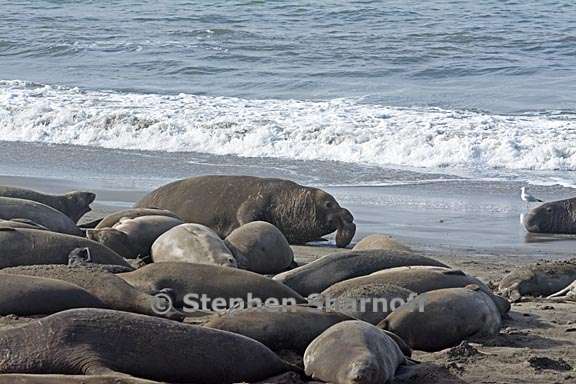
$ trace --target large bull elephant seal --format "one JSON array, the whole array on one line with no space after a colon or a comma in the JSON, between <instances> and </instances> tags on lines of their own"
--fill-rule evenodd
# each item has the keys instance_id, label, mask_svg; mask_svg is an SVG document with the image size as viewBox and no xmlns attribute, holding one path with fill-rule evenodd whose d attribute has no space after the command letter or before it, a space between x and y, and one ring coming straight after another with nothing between
<instances>
[{"instance_id":1,"label":"large bull elephant seal","mask_svg":"<svg viewBox=\"0 0 576 384\"><path fill-rule=\"evenodd\" d=\"M230 267L238 267L237 261L222 239L220 239L216 233L204 225L187 223L179 225L169 230L156 239L151 250L151 254L153 262L185 262L205 264L211 264Z\"/></svg>"},{"instance_id":2,"label":"large bull elephant seal","mask_svg":"<svg viewBox=\"0 0 576 384\"><path fill-rule=\"evenodd\" d=\"M171 210L186 222L203 224L211 228L224 238L241 225L254 221L266 221L276 226L293 245L315 240L337 230L336 239L337 246L344 247L352 241L355 231L353 217L349 211L341 207L331 195L319 189L303 186L287 180L241 176L200 176L177 181L159 188L146 196L136 204L136 207L153 207Z\"/></svg>"},{"instance_id":3,"label":"large bull elephant seal","mask_svg":"<svg viewBox=\"0 0 576 384\"><path fill-rule=\"evenodd\" d=\"M0 268L26 265L49 264L69 264L69 254L77 248L88 248L90 255L91 262L98 264L104 264L117 265L130 268L129 264L121 257L106 247L96 242L80 237L67 235L50 231L30 229L1 228L0 233Z\"/></svg>"},{"instance_id":4,"label":"large bull elephant seal","mask_svg":"<svg viewBox=\"0 0 576 384\"><path fill-rule=\"evenodd\" d=\"M537 297L542 296L546 297L559 291L571 284L576 278L576 259L564 261L553 261L541 262L522 266L513 271L503 278L499 285L499 291L504 295L514 301L516 301L525 296Z\"/></svg>"},{"instance_id":5,"label":"large bull elephant seal","mask_svg":"<svg viewBox=\"0 0 576 384\"><path fill-rule=\"evenodd\" d=\"M205 264L197 264L181 262L164 262L149 264L133 272L123 273L118 275L135 287L145 292L153 294L164 289L171 289L175 297L175 305L184 306L184 296L188 294L204 295L210 299L218 298L231 299L239 298L247 302L252 299L264 302L269 299L293 301L295 303L304 303L305 299L295 291L273 280L255 273L239 269Z\"/></svg>"},{"instance_id":6,"label":"large bull elephant seal","mask_svg":"<svg viewBox=\"0 0 576 384\"><path fill-rule=\"evenodd\" d=\"M14 187L0 186L0 197L16 198L34 201L51 207L65 214L75 223L85 214L91 210L90 205L95 199L96 195L90 192L82 192L76 191L67 193L63 195L54 195L44 194L36 191Z\"/></svg>"},{"instance_id":7,"label":"large bull elephant seal","mask_svg":"<svg viewBox=\"0 0 576 384\"><path fill-rule=\"evenodd\" d=\"M6 220L17 219L26 219L45 227L52 231L77 236L83 236L83 233L70 218L61 212L49 206L34 201L15 198L0 197L0 219Z\"/></svg>"},{"instance_id":8,"label":"large bull elephant seal","mask_svg":"<svg viewBox=\"0 0 576 384\"><path fill-rule=\"evenodd\" d=\"M575 234L576 234L576 198L562 200L545 203L537 207L532 209L522 217L522 223L528 232L537 233Z\"/></svg>"},{"instance_id":9,"label":"large bull elephant seal","mask_svg":"<svg viewBox=\"0 0 576 384\"><path fill-rule=\"evenodd\" d=\"M290 287L305 296L320 293L332 285L341 281L361 276L384 269L397 267L417 265L447 267L443 263L424 256L412 253L381 250L369 250L367 251L355 251L339 252L327 255L310 263L274 276L274 279Z\"/></svg>"},{"instance_id":10,"label":"large bull elephant seal","mask_svg":"<svg viewBox=\"0 0 576 384\"><path fill-rule=\"evenodd\" d=\"M101 375L126 374L146 379L171 382L222 383L251 382L263 379L289 370L289 366L262 344L246 337L228 332L180 323L149 316L103 309L75 309L61 312L18 327L0 331L0 349L2 353L1 373L72 374Z\"/></svg>"},{"instance_id":11,"label":"large bull elephant seal","mask_svg":"<svg viewBox=\"0 0 576 384\"><path fill-rule=\"evenodd\" d=\"M432 291L421 294L417 298L406 305L397 309L378 325L379 326L398 335L414 349L433 352L457 345L462 341L470 337L476 337L492 336L498 333L502 325L501 315L495 304L488 295L475 285L471 285L464 288L451 288Z\"/></svg>"},{"instance_id":12,"label":"large bull elephant seal","mask_svg":"<svg viewBox=\"0 0 576 384\"><path fill-rule=\"evenodd\" d=\"M345 384L367 383L365 384L388 383L394 378L397 370L401 365L407 363L407 359L395 341L388 335L375 326L362 321L354 320L349 320L337 324L329 328L314 340L305 351L304 358L305 371L307 375L325 382Z\"/></svg>"},{"instance_id":13,"label":"large bull elephant seal","mask_svg":"<svg viewBox=\"0 0 576 384\"><path fill-rule=\"evenodd\" d=\"M56 265L34 265L6 268L1 270L0 273L12 275L29 276L58 280L78 286L85 290L102 302L100 307L155 316L160 315L164 317L179 320L183 318L182 314L176 311L170 311L164 314L155 312L154 307L157 303L158 298L138 290L116 275L102 270L96 265L78 266Z\"/></svg>"},{"instance_id":14,"label":"large bull elephant seal","mask_svg":"<svg viewBox=\"0 0 576 384\"><path fill-rule=\"evenodd\" d=\"M104 304L99 299L80 287L73 284L48 278L14 275L0 272L0 315L5 316L10 314L23 316L36 315L46 315L73 308L103 308Z\"/></svg>"}]
</instances>

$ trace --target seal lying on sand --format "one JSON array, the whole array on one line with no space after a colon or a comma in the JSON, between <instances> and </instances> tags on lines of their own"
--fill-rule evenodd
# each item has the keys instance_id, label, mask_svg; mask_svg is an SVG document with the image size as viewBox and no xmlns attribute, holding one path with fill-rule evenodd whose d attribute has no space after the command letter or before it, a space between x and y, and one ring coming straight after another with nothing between
<instances>
[{"instance_id":1,"label":"seal lying on sand","mask_svg":"<svg viewBox=\"0 0 576 384\"><path fill-rule=\"evenodd\" d=\"M31 229L22 229L4 228L0 230L0 268L25 265L52 264L68 264L69 260L69 254L74 250L78 248L89 248L91 259L92 263L118 265L126 267L131 267L124 259L109 249L98 243L85 238L48 231Z\"/></svg>"},{"instance_id":2,"label":"seal lying on sand","mask_svg":"<svg viewBox=\"0 0 576 384\"><path fill-rule=\"evenodd\" d=\"M31 190L13 187L0 186L0 197L16 198L34 201L51 207L63 213L71 219L75 224L85 214L91 210L90 205L95 199L96 195L90 192L80 192L76 191L67 193L63 195L53 195L45 194Z\"/></svg>"},{"instance_id":3,"label":"seal lying on sand","mask_svg":"<svg viewBox=\"0 0 576 384\"><path fill-rule=\"evenodd\" d=\"M15 219L27 219L45 227L52 231L62 233L79 236L83 236L83 233L70 218L61 212L54 209L48 206L34 201L14 198L0 197L0 219L8 220Z\"/></svg>"},{"instance_id":4,"label":"seal lying on sand","mask_svg":"<svg viewBox=\"0 0 576 384\"><path fill-rule=\"evenodd\" d=\"M14 275L1 272L0 274L0 315L7 315L11 314L24 316L31 315L44 315L74 308L86 308L90 307L101 308L105 305L98 299L80 287L66 282L46 278Z\"/></svg>"},{"instance_id":5,"label":"seal lying on sand","mask_svg":"<svg viewBox=\"0 0 576 384\"><path fill-rule=\"evenodd\" d=\"M274 276L274 279L290 287L305 296L315 293L319 293L336 283L341 281L375 272L384 269L405 266L417 265L447 267L445 264L427 257L412 253L381 250L371 250L367 251L356 251L340 252L327 255L310 263Z\"/></svg>"},{"instance_id":6,"label":"seal lying on sand","mask_svg":"<svg viewBox=\"0 0 576 384\"><path fill-rule=\"evenodd\" d=\"M498 333L502 325L500 312L490 297L477 286L472 285L464 288L453 288L443 289L427 292L422 294L405 306L397 309L378 325L379 326L398 335L414 349L432 352L455 346L467 338L475 336L492 336Z\"/></svg>"},{"instance_id":7,"label":"seal lying on sand","mask_svg":"<svg viewBox=\"0 0 576 384\"><path fill-rule=\"evenodd\" d=\"M549 202L532 209L522 218L522 223L528 232L537 233L575 234L576 234L576 197L571 199Z\"/></svg>"},{"instance_id":8,"label":"seal lying on sand","mask_svg":"<svg viewBox=\"0 0 576 384\"><path fill-rule=\"evenodd\" d=\"M216 233L206 226L198 224L181 224L171 229L159 236L152 246L151 253L153 262L185 262L218 265L237 268L238 264L234 256L225 243Z\"/></svg>"},{"instance_id":9,"label":"seal lying on sand","mask_svg":"<svg viewBox=\"0 0 576 384\"><path fill-rule=\"evenodd\" d=\"M97 229L106 228L111 228L123 218L130 218L130 219L142 216L152 216L156 215L172 217L178 218L174 213L166 210L151 208L134 208L132 209L128 209L115 212L108 215L103 218L95 220L91 222L81 224L82 227L87 228L93 228Z\"/></svg>"},{"instance_id":10,"label":"seal lying on sand","mask_svg":"<svg viewBox=\"0 0 576 384\"><path fill-rule=\"evenodd\" d=\"M103 228L101 229L86 229L86 238L99 243L112 250L124 258L129 259L134 259L138 257L138 253L133 247L131 242L126 234L115 229L111 228Z\"/></svg>"},{"instance_id":11,"label":"seal lying on sand","mask_svg":"<svg viewBox=\"0 0 576 384\"><path fill-rule=\"evenodd\" d=\"M576 278L576 259L565 261L543 262L522 266L513 271L503 278L499 285L499 289L502 294L514 301L518 300L523 296L530 296L535 297L551 295L563 289L572 283Z\"/></svg>"},{"instance_id":12,"label":"seal lying on sand","mask_svg":"<svg viewBox=\"0 0 576 384\"><path fill-rule=\"evenodd\" d=\"M353 238L355 231L353 217L349 211L341 207L331 195L319 189L303 186L287 180L241 176L200 176L177 181L156 189L137 203L135 207L156 207L170 210L187 222L203 224L211 228L224 238L241 225L254 221L266 221L276 226L292 244L299 244L314 240L337 230L336 243L338 247L345 247Z\"/></svg>"},{"instance_id":13,"label":"seal lying on sand","mask_svg":"<svg viewBox=\"0 0 576 384\"><path fill-rule=\"evenodd\" d=\"M0 331L0 349L2 353L1 373L71 374L108 375L122 373L147 379L172 382L221 383L249 382L263 379L288 370L288 366L265 346L249 338L228 332L179 323L149 316L102 309L76 309L62 312L13 328Z\"/></svg>"},{"instance_id":14,"label":"seal lying on sand","mask_svg":"<svg viewBox=\"0 0 576 384\"><path fill-rule=\"evenodd\" d=\"M393 251L402 251L409 252L412 250L407 246L403 245L390 236L383 234L372 234L364 238L356 244L353 248L353 250L364 250L381 249Z\"/></svg>"},{"instance_id":15,"label":"seal lying on sand","mask_svg":"<svg viewBox=\"0 0 576 384\"><path fill-rule=\"evenodd\" d=\"M305 299L293 290L273 280L252 272L238 269L205 264L197 264L181 262L164 262L149 264L133 272L118 274L126 281L133 286L145 292L152 294L167 288L173 290L175 298L175 304L179 307L183 305L183 299L186 294L206 295L209 299L222 298L226 299L237 298L248 301L250 297L255 300L265 301L270 298L281 300L287 299L297 303L304 303Z\"/></svg>"},{"instance_id":16,"label":"seal lying on sand","mask_svg":"<svg viewBox=\"0 0 576 384\"><path fill-rule=\"evenodd\" d=\"M226 237L225 242L238 261L241 268L249 270L253 272L264 274L275 274L286 270L294 261L294 254L288 242L280 230L270 223L261 221L255 221L243 225L233 231Z\"/></svg>"},{"instance_id":17,"label":"seal lying on sand","mask_svg":"<svg viewBox=\"0 0 576 384\"><path fill-rule=\"evenodd\" d=\"M406 358L394 340L378 328L365 322L354 320L339 323L329 328L314 340L305 351L304 358L305 373L309 376L327 382L338 384L377 384L386 383L393 379L399 366L408 362Z\"/></svg>"},{"instance_id":18,"label":"seal lying on sand","mask_svg":"<svg viewBox=\"0 0 576 384\"><path fill-rule=\"evenodd\" d=\"M103 303L100 307L155 316L160 315L154 311L157 298L140 291L130 285L123 279L111 273L105 272L95 266L89 266L75 267L64 265L35 265L33 266L25 266L6 268L0 271L2 273L13 275L32 276L64 281L82 288L98 299ZM171 311L166 314L160 314L164 317L175 319L182 319L182 315L174 311Z\"/></svg>"}]
</instances>

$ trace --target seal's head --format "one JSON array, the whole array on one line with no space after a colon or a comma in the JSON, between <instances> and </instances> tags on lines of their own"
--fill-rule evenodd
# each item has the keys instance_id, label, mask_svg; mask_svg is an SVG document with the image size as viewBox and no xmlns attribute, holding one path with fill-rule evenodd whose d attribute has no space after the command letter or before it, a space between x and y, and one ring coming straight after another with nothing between
<instances>
[{"instance_id":1,"label":"seal's head","mask_svg":"<svg viewBox=\"0 0 576 384\"><path fill-rule=\"evenodd\" d=\"M528 232L537 233L547 233L570 234L576 233L576 198L557 201L546 203L532 209L523 217L522 222Z\"/></svg>"},{"instance_id":2,"label":"seal's head","mask_svg":"<svg viewBox=\"0 0 576 384\"><path fill-rule=\"evenodd\" d=\"M88 212L91 211L90 204L95 200L96 196L94 193L88 192L80 192L76 191L65 194L65 198L63 210L66 215L70 217L74 222L78 222L81 217Z\"/></svg>"}]
</instances>

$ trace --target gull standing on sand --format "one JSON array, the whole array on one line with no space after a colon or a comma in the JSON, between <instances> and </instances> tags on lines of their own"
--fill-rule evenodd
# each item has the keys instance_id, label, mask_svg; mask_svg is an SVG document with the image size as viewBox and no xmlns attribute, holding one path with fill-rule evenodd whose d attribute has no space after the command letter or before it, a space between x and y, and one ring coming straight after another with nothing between
<instances>
[{"instance_id":1,"label":"gull standing on sand","mask_svg":"<svg viewBox=\"0 0 576 384\"><path fill-rule=\"evenodd\" d=\"M541 200L536 198L532 195L526 192L527 187L522 187L521 190L521 199L526 202L528 208L529 203L534 202L544 202Z\"/></svg>"}]
</instances>

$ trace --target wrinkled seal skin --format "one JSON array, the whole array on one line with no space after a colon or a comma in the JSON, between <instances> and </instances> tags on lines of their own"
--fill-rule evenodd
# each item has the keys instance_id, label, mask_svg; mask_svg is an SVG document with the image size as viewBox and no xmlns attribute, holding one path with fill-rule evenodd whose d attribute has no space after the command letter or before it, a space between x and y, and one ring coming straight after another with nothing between
<instances>
[{"instance_id":1,"label":"wrinkled seal skin","mask_svg":"<svg viewBox=\"0 0 576 384\"><path fill-rule=\"evenodd\" d=\"M7 315L11 314L23 316L34 315L46 315L73 308L101 308L105 306L101 301L82 288L67 282L55 280L47 278L24 276L8 274L3 271L0 274L0 315Z\"/></svg>"},{"instance_id":2,"label":"wrinkled seal skin","mask_svg":"<svg viewBox=\"0 0 576 384\"><path fill-rule=\"evenodd\" d=\"M98 299L104 304L99 307L157 316L159 315L152 310L156 299L152 296L138 290L130 285L123 279L111 273L103 272L100 268L89 266L76 267L64 265L35 265L33 266L24 266L1 269L1 273L13 275L32 276L63 281L77 286L82 288ZM172 311L162 316L173 319L182 319L182 315L176 311Z\"/></svg>"},{"instance_id":3,"label":"wrinkled seal skin","mask_svg":"<svg viewBox=\"0 0 576 384\"><path fill-rule=\"evenodd\" d=\"M305 351L304 358L305 371L307 375L325 382L340 384L374 384L387 383L393 379L399 366L408 361L394 340L375 326L358 320L351 320L339 323L329 328L314 340Z\"/></svg>"},{"instance_id":4,"label":"wrinkled seal skin","mask_svg":"<svg viewBox=\"0 0 576 384\"><path fill-rule=\"evenodd\" d=\"M130 265L121 257L109 249L96 242L80 237L63 234L49 231L30 229L21 229L5 228L0 230L0 268L25 265L54 264L68 264L69 260L69 254L77 248L88 248L90 251L91 262L99 264L106 264L117 265L130 268Z\"/></svg>"},{"instance_id":5,"label":"wrinkled seal skin","mask_svg":"<svg viewBox=\"0 0 576 384\"><path fill-rule=\"evenodd\" d=\"M169 230L156 239L151 249L151 254L153 262L185 262L217 265L237 268L238 265L236 259L223 240L213 231L204 225L187 223L179 225Z\"/></svg>"},{"instance_id":6,"label":"wrinkled seal skin","mask_svg":"<svg viewBox=\"0 0 576 384\"><path fill-rule=\"evenodd\" d=\"M476 285L484 292L490 296L503 315L509 312L511 306L509 301L504 298L497 295L493 294L489 287L475 277L467 275L464 271L447 268L423 266L405 267L393 268L376 272L368 276L362 277L355 279L357 283L361 281L365 282L383 282L408 289L419 294L430 291L448 288L461 288L471 285Z\"/></svg>"},{"instance_id":7,"label":"wrinkled seal skin","mask_svg":"<svg viewBox=\"0 0 576 384\"><path fill-rule=\"evenodd\" d=\"M525 228L528 232L537 233L575 234L576 234L576 198L562 200L545 203L532 209L522 217L522 222Z\"/></svg>"},{"instance_id":8,"label":"wrinkled seal skin","mask_svg":"<svg viewBox=\"0 0 576 384\"><path fill-rule=\"evenodd\" d=\"M294 261L294 254L287 240L279 229L270 223L261 221L255 221L243 225L233 231L225 239L225 243L234 255L240 267L257 273L266 274L275 274L284 271L292 265Z\"/></svg>"},{"instance_id":9,"label":"wrinkled seal skin","mask_svg":"<svg viewBox=\"0 0 576 384\"><path fill-rule=\"evenodd\" d=\"M103 375L121 373L145 379L173 382L216 383L220 384L259 380L287 371L287 365L270 350L258 342L237 334L196 326L183 324L149 316L102 309L77 309L62 312L21 326L0 331L0 373L71 374Z\"/></svg>"},{"instance_id":10,"label":"wrinkled seal skin","mask_svg":"<svg viewBox=\"0 0 576 384\"><path fill-rule=\"evenodd\" d=\"M180 216L184 221L206 225L216 231L223 239L241 225L254 221L266 221L276 226L286 237L291 244L302 244L336 231L336 243L338 247L344 247L349 244L353 237L356 229L352 214L347 210L341 207L331 195L317 188L305 187L288 180L242 176L200 176L177 181L159 188L149 194L137 203L135 207L156 207L170 210Z\"/></svg>"},{"instance_id":11,"label":"wrinkled seal skin","mask_svg":"<svg viewBox=\"0 0 576 384\"><path fill-rule=\"evenodd\" d=\"M404 340L414 349L433 352L457 345L462 341L470 337L492 336L498 333L502 325L500 312L490 297L476 286L472 285L464 288L453 288L443 289L427 292L422 294L405 306L397 309L377 326L396 334Z\"/></svg>"},{"instance_id":12,"label":"wrinkled seal skin","mask_svg":"<svg viewBox=\"0 0 576 384\"><path fill-rule=\"evenodd\" d=\"M0 376L0 384L163 384L155 381L139 379L126 376L112 375L87 376L83 375L41 375L19 374L5 374Z\"/></svg>"},{"instance_id":13,"label":"wrinkled seal skin","mask_svg":"<svg viewBox=\"0 0 576 384\"><path fill-rule=\"evenodd\" d=\"M364 275L384 269L405 266L419 265L447 267L445 264L427 257L412 253L381 250L371 250L367 251L351 251L334 253L325 256L308 264L274 276L274 280L278 281L290 287L304 296L319 293L336 283L345 280Z\"/></svg>"},{"instance_id":14,"label":"wrinkled seal skin","mask_svg":"<svg viewBox=\"0 0 576 384\"><path fill-rule=\"evenodd\" d=\"M503 278L499 285L499 291L505 296L515 301L524 296L538 297L551 295L563 289L572 283L576 278L576 259L565 261L543 262L523 266L513 271Z\"/></svg>"},{"instance_id":15,"label":"wrinkled seal skin","mask_svg":"<svg viewBox=\"0 0 576 384\"><path fill-rule=\"evenodd\" d=\"M153 216L157 215L178 218L176 214L167 210L151 208L134 208L118 211L108 215L101 219L96 220L90 223L86 223L82 225L83 227L90 228L94 227L96 229L107 228L111 228L121 220L119 219L125 218L132 219L137 217L146 216Z\"/></svg>"},{"instance_id":16,"label":"wrinkled seal skin","mask_svg":"<svg viewBox=\"0 0 576 384\"><path fill-rule=\"evenodd\" d=\"M29 200L20 199L16 198L0 197L0 219L6 220L17 219L26 219L43 226L52 231L77 236L83 236L84 234L68 216L57 210L44 204Z\"/></svg>"},{"instance_id":17,"label":"wrinkled seal skin","mask_svg":"<svg viewBox=\"0 0 576 384\"><path fill-rule=\"evenodd\" d=\"M173 290L176 306L183 306L183 296L189 293L204 294L213 299L220 297L227 299L232 298L241 298L246 300L249 294L254 298L265 300L269 298L282 299L292 299L297 303L305 303L304 298L291 289L273 280L252 272L233 268L204 264L197 264L181 262L165 262L149 264L133 272L123 273L118 275L135 287L145 292L152 294L167 288Z\"/></svg>"},{"instance_id":18,"label":"wrinkled seal skin","mask_svg":"<svg viewBox=\"0 0 576 384\"><path fill-rule=\"evenodd\" d=\"M35 201L51 207L65 214L75 223L85 214L91 211L90 204L95 201L96 195L93 193L76 191L67 193L63 195L54 195L44 194L36 191L20 188L4 186L0 186L0 197L16 198Z\"/></svg>"}]
</instances>

